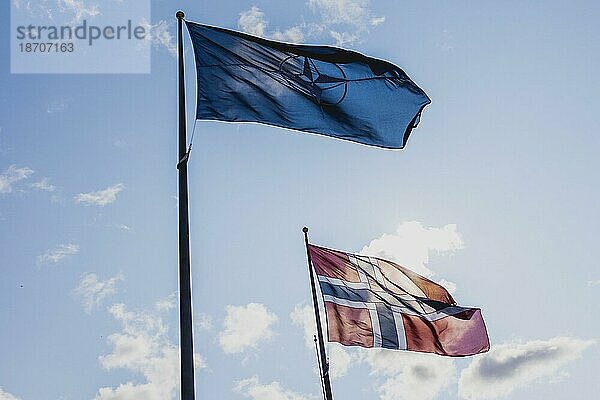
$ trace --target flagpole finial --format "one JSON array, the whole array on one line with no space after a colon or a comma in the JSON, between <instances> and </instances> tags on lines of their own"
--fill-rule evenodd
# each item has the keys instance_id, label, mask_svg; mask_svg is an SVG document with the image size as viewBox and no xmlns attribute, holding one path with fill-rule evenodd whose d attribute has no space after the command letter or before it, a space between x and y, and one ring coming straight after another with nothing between
<instances>
[{"instance_id":1,"label":"flagpole finial","mask_svg":"<svg viewBox=\"0 0 600 400\"><path fill-rule=\"evenodd\" d=\"M303 227L302 231L305 233L308 233L309 229L308 227Z\"/></svg>"},{"instance_id":2,"label":"flagpole finial","mask_svg":"<svg viewBox=\"0 0 600 400\"><path fill-rule=\"evenodd\" d=\"M185 16L185 15L183 11L179 11L176 13L176 17L179 19L183 19Z\"/></svg>"}]
</instances>

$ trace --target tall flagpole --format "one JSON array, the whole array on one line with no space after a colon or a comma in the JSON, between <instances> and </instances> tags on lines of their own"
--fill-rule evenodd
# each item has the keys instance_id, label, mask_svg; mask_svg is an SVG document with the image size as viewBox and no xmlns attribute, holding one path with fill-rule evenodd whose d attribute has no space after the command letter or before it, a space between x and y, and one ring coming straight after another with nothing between
<instances>
[{"instance_id":1,"label":"tall flagpole","mask_svg":"<svg viewBox=\"0 0 600 400\"><path fill-rule=\"evenodd\" d=\"M315 285L315 281L311 257L309 249L308 230L306 226L302 230L304 234L310 280L312 293L313 305L314 306L318 340L319 344L320 361L322 373L322 381L325 398L327 400L333 400L329 372L329 365L326 354L320 317L320 314Z\"/></svg>"},{"instance_id":2,"label":"tall flagpole","mask_svg":"<svg viewBox=\"0 0 600 400\"><path fill-rule=\"evenodd\" d=\"M177 167L179 175L178 183L179 209L179 282L180 304L180 349L181 371L181 400L194 400L195 398L192 317L190 252L189 235L188 192L187 162L188 160L186 126L186 113L183 46L183 26L184 14L181 10L175 14L178 21L178 63L179 125L178 162Z\"/></svg>"}]
</instances>

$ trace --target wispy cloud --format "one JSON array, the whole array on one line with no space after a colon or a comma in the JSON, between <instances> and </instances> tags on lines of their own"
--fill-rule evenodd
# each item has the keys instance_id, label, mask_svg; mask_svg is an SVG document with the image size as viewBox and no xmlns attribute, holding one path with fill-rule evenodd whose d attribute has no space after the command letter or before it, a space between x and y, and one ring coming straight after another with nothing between
<instances>
[{"instance_id":1,"label":"wispy cloud","mask_svg":"<svg viewBox=\"0 0 600 400\"><path fill-rule=\"evenodd\" d=\"M80 0L13 0L12 2L16 9L20 9L24 10L30 15L34 17L42 17L51 20L62 18L71 18L71 23L78 23L87 18L91 18L101 14L99 5L88 1Z\"/></svg>"},{"instance_id":2,"label":"wispy cloud","mask_svg":"<svg viewBox=\"0 0 600 400\"><path fill-rule=\"evenodd\" d=\"M353 44L359 41L364 34L369 32L370 29L379 25L385 21L385 17L375 16L371 13L369 0L309 0L309 5L321 18L318 29L328 33L336 42L337 45Z\"/></svg>"},{"instance_id":3,"label":"wispy cloud","mask_svg":"<svg viewBox=\"0 0 600 400\"><path fill-rule=\"evenodd\" d=\"M249 9L240 13L238 21L238 29L250 34L262 37L266 37L277 40L295 43L302 42L305 38L305 31L306 27L302 25L293 26L282 30L278 30L270 31L268 28L269 23L266 18L265 13L255 6L254 6Z\"/></svg>"},{"instance_id":4,"label":"wispy cloud","mask_svg":"<svg viewBox=\"0 0 600 400\"><path fill-rule=\"evenodd\" d=\"M366 23L369 25L378 25L384 21L384 17L376 17L371 14L369 0L308 0L309 6L321 15L323 22L331 25L338 24L342 24L357 25Z\"/></svg>"},{"instance_id":5,"label":"wispy cloud","mask_svg":"<svg viewBox=\"0 0 600 400\"><path fill-rule=\"evenodd\" d=\"M80 249L79 245L71 243L66 244L59 244L56 248L47 250L44 254L38 256L37 259L38 264L47 264L49 263L56 264L60 262L66 258L70 256L78 253Z\"/></svg>"},{"instance_id":6,"label":"wispy cloud","mask_svg":"<svg viewBox=\"0 0 600 400\"><path fill-rule=\"evenodd\" d=\"M142 24L148 33L146 39L150 41L153 46L159 48L164 48L173 56L177 57L177 46L175 38L171 31L173 28L173 24L165 20L161 20L154 25L145 20Z\"/></svg>"},{"instance_id":7,"label":"wispy cloud","mask_svg":"<svg viewBox=\"0 0 600 400\"><path fill-rule=\"evenodd\" d=\"M43 17L48 19L53 20L54 16L54 11L53 7L49 4L49 0L14 0L12 2L16 9L23 9L30 15L36 17Z\"/></svg>"},{"instance_id":8,"label":"wispy cloud","mask_svg":"<svg viewBox=\"0 0 600 400\"><path fill-rule=\"evenodd\" d=\"M393 234L384 234L380 237L372 241L362 249L361 253L389 259L397 262L428 278L434 274L428 267L429 257L432 253L451 255L465 246L455 224L449 224L442 227L428 227L417 221L402 222Z\"/></svg>"},{"instance_id":9,"label":"wispy cloud","mask_svg":"<svg viewBox=\"0 0 600 400\"><path fill-rule=\"evenodd\" d=\"M11 165L4 173L0 174L0 193L10 193L14 191L14 184L26 179L35 172L33 170L27 167L23 167L19 168L15 165Z\"/></svg>"},{"instance_id":10,"label":"wispy cloud","mask_svg":"<svg viewBox=\"0 0 600 400\"><path fill-rule=\"evenodd\" d=\"M316 15L316 20L312 22L302 22L287 28L273 30L269 29L269 22L264 12L255 6L241 13L238 22L238 28L245 32L259 36L296 43L310 39L319 38L326 35L333 39L337 45L351 45L359 41L370 29L379 25L385 21L384 17L373 15L370 8L370 0L308 0L309 9Z\"/></svg>"},{"instance_id":11,"label":"wispy cloud","mask_svg":"<svg viewBox=\"0 0 600 400\"><path fill-rule=\"evenodd\" d=\"M48 178L45 177L40 180L32 184L31 186L36 189L49 192L54 192L57 188L49 182Z\"/></svg>"},{"instance_id":12,"label":"wispy cloud","mask_svg":"<svg viewBox=\"0 0 600 400\"><path fill-rule=\"evenodd\" d=\"M82 0L58 0L58 10L64 13L68 13L73 15L74 22L79 22L86 18L95 16L100 15L100 10L98 4L90 4L90 2L85 2Z\"/></svg>"},{"instance_id":13,"label":"wispy cloud","mask_svg":"<svg viewBox=\"0 0 600 400\"><path fill-rule=\"evenodd\" d=\"M119 183L102 190L86 193L81 193L75 196L74 199L77 203L83 203L89 205L93 205L104 206L112 203L116 201L117 195L119 193L125 189L125 184Z\"/></svg>"},{"instance_id":14,"label":"wispy cloud","mask_svg":"<svg viewBox=\"0 0 600 400\"><path fill-rule=\"evenodd\" d=\"M159 314L143 311L137 312L129 311L124 304L116 304L110 307L109 311L115 319L121 323L121 330L112 334L107 339L112 348L111 352L99 358L101 366L108 370L122 369L142 375L144 379L143 383L126 382L114 387L103 387L98 390L95 400L131 400L135 399L154 400L166 400L173 399L179 385L179 348L170 339L168 333L168 326ZM205 363L197 353L195 359L195 365L197 369L206 368Z\"/></svg>"},{"instance_id":15,"label":"wispy cloud","mask_svg":"<svg viewBox=\"0 0 600 400\"><path fill-rule=\"evenodd\" d=\"M490 352L474 359L468 367L462 371L459 384L459 392L462 398L469 399L492 399L509 395L516 389L527 385L541 379L546 378L550 381L566 364L582 357L585 350L596 342L592 340L583 340L566 337L557 337L547 340L538 340L497 345L493 346Z\"/></svg>"},{"instance_id":16,"label":"wispy cloud","mask_svg":"<svg viewBox=\"0 0 600 400\"><path fill-rule=\"evenodd\" d=\"M254 35L263 37L267 36L267 31L268 21L266 20L264 12L260 10L257 6L253 6L247 10L240 13L238 21L238 27L243 31Z\"/></svg>"},{"instance_id":17,"label":"wispy cloud","mask_svg":"<svg viewBox=\"0 0 600 400\"><path fill-rule=\"evenodd\" d=\"M12 394L5 391L0 387L0 400L20 400L20 399Z\"/></svg>"},{"instance_id":18,"label":"wispy cloud","mask_svg":"<svg viewBox=\"0 0 600 400\"><path fill-rule=\"evenodd\" d=\"M219 343L223 351L230 354L243 352L247 350L257 348L261 343L270 339L274 336L273 325L278 321L278 317L267 309L263 304L251 303L244 306L238 306L228 305L226 308L226 316L224 321L223 328L219 336Z\"/></svg>"},{"instance_id":19,"label":"wispy cloud","mask_svg":"<svg viewBox=\"0 0 600 400\"><path fill-rule=\"evenodd\" d=\"M78 286L74 289L74 293L82 299L84 309L87 314L91 313L93 309L101 305L105 298L116 293L117 291L116 286L118 282L124 280L124 276L121 272L114 277L103 280L99 280L97 275L93 273L86 273L81 276Z\"/></svg>"},{"instance_id":20,"label":"wispy cloud","mask_svg":"<svg viewBox=\"0 0 600 400\"><path fill-rule=\"evenodd\" d=\"M261 384L257 376L235 382L233 388L234 392L241 394L245 397L255 400L307 400L308 398L301 394L285 389L277 382L273 382L269 384Z\"/></svg>"},{"instance_id":21,"label":"wispy cloud","mask_svg":"<svg viewBox=\"0 0 600 400\"><path fill-rule=\"evenodd\" d=\"M592 280L588 281L588 285L591 286L600 286L600 279L596 280Z\"/></svg>"}]
</instances>

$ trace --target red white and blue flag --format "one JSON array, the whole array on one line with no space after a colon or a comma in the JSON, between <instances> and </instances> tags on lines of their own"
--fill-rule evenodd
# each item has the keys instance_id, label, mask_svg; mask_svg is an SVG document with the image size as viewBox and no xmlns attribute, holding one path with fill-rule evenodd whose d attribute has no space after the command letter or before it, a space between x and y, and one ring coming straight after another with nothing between
<instances>
[{"instance_id":1,"label":"red white and blue flag","mask_svg":"<svg viewBox=\"0 0 600 400\"><path fill-rule=\"evenodd\" d=\"M396 349L432 353L448 356L467 356L489 351L489 340L480 309L457 306L455 301L445 288L397 264L378 258L346 253L309 244L311 260L319 282L326 311L329 341L336 342L349 346L354 346Z\"/></svg>"}]
</instances>

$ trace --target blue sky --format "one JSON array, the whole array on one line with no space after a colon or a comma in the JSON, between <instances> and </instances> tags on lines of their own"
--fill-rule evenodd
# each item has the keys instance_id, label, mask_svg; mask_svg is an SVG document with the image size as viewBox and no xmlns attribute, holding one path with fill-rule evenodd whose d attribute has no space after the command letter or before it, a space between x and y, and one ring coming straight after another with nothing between
<instances>
[{"instance_id":1,"label":"blue sky","mask_svg":"<svg viewBox=\"0 0 600 400\"><path fill-rule=\"evenodd\" d=\"M170 399L178 396L176 145L176 61L173 55L175 11L182 8L191 20L286 40L343 45L399 64L432 99L405 151L389 151L259 125L198 122L189 169L197 392L198 399L306 400L320 397L310 334L312 327L302 228L309 225L312 242L336 248L384 254L448 286L460 304L482 307L492 343L491 353L462 360L402 352L350 349L329 343L335 399L542 399L593 398L600 388L595 372L599 366L597 299L600 291L597 169L600 146L597 129L600 53L596 1L554 2L304 0L294 2L245 1L153 1L151 22L154 27L151 74L73 75L15 75L10 73L10 4L1 5L0 120L0 400L82 400ZM95 1L20 1L62 12L93 6ZM189 45L187 51L188 119L193 126L194 93L193 66ZM114 13L119 1L101 2Z\"/></svg>"}]
</instances>

